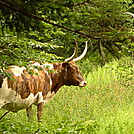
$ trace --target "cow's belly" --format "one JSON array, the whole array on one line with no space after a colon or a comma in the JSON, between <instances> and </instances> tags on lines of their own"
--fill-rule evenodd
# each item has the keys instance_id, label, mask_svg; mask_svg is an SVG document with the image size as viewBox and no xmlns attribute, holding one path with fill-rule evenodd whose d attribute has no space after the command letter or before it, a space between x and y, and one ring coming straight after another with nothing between
<instances>
[{"instance_id":1,"label":"cow's belly","mask_svg":"<svg viewBox=\"0 0 134 134\"><path fill-rule=\"evenodd\" d=\"M37 93L34 97L34 94L30 93L30 94L27 98L23 99L21 97L18 93L10 88L8 88L7 81L5 78L3 85L2 84L2 88L0 88L0 108L3 108L11 111L16 112L20 110L28 107L37 101L38 95Z\"/></svg>"},{"instance_id":2,"label":"cow's belly","mask_svg":"<svg viewBox=\"0 0 134 134\"><path fill-rule=\"evenodd\" d=\"M21 96L16 94L17 93L13 90L11 89L7 89L11 91L9 93L6 97L5 95L5 98L1 97L4 98L0 100L0 104L1 108L3 108L11 111L16 112L20 110L28 107L37 101L37 94L35 97L32 93L25 99L21 99Z\"/></svg>"},{"instance_id":3,"label":"cow's belly","mask_svg":"<svg viewBox=\"0 0 134 134\"><path fill-rule=\"evenodd\" d=\"M20 95L19 95L14 96L13 94L11 99L11 95L10 95L6 97L5 97L4 102L2 99L1 103L2 101L2 107L0 107L8 110L9 110L13 112L18 112L20 110L24 109L28 107L34 103L35 103L37 99L37 94L35 97L32 93L25 99L21 99Z\"/></svg>"}]
</instances>

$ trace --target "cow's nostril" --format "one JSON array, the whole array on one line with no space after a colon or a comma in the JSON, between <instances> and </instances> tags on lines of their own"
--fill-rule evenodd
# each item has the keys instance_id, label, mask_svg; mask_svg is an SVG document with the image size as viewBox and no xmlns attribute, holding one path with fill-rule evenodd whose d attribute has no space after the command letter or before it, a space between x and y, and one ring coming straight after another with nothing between
<instances>
[{"instance_id":1,"label":"cow's nostril","mask_svg":"<svg viewBox=\"0 0 134 134\"><path fill-rule=\"evenodd\" d=\"M87 84L87 82L85 80L83 83L83 86L86 86Z\"/></svg>"},{"instance_id":2,"label":"cow's nostril","mask_svg":"<svg viewBox=\"0 0 134 134\"><path fill-rule=\"evenodd\" d=\"M82 81L79 86L82 87L86 86L87 84L87 82L86 81Z\"/></svg>"},{"instance_id":3,"label":"cow's nostril","mask_svg":"<svg viewBox=\"0 0 134 134\"><path fill-rule=\"evenodd\" d=\"M87 83L88 82L84 81L84 85L87 85Z\"/></svg>"}]
</instances>

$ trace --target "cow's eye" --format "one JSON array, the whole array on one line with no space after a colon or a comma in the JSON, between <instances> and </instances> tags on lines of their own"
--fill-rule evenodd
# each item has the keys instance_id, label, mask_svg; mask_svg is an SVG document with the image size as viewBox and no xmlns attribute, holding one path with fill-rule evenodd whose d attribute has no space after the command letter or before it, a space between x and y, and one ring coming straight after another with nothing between
<instances>
[{"instance_id":1,"label":"cow's eye","mask_svg":"<svg viewBox=\"0 0 134 134\"><path fill-rule=\"evenodd\" d=\"M81 79L81 76L79 74L77 78L80 79Z\"/></svg>"}]
</instances>

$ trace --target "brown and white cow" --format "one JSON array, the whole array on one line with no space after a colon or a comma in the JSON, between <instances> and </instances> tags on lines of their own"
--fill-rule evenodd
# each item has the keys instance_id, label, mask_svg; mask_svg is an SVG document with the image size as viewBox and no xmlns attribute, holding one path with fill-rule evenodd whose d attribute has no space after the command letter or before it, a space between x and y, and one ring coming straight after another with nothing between
<instances>
[{"instance_id":1,"label":"brown and white cow","mask_svg":"<svg viewBox=\"0 0 134 134\"><path fill-rule=\"evenodd\" d=\"M80 57L74 58L76 55L78 47L77 43L76 42L76 47L73 55L72 56L61 63L54 63L50 64L46 63L42 65L38 64L40 63L35 62L31 65L36 66L37 66L41 69L36 69L33 67L29 69L33 71L32 75L25 67L14 66L10 66L10 68L4 71L11 74L11 78L3 77L5 76L0 75L0 108L3 108L13 112L18 112L18 111L26 108L28 118L29 117L30 118L32 114L32 106L33 104L37 105L37 112L38 110L37 116L39 121L42 115L42 111L44 104L48 101L54 96L61 86L65 85L70 86L72 85L77 86L83 87L87 84L83 77L78 67L75 63L75 61L77 61L81 59L85 56L87 49L87 41L85 47L85 48ZM45 66L49 66L49 70L55 70L53 71L48 71L48 67Z\"/></svg>"}]
</instances>

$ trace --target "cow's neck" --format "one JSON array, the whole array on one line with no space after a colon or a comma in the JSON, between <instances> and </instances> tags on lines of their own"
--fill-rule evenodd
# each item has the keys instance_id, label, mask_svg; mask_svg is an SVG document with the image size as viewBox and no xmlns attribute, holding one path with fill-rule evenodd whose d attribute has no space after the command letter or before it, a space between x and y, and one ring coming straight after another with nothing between
<instances>
[{"instance_id":1,"label":"cow's neck","mask_svg":"<svg viewBox=\"0 0 134 134\"><path fill-rule=\"evenodd\" d=\"M56 67L55 67L54 68L55 72L51 73L50 76L52 81L52 85L51 92L55 91L54 92L56 93L59 89L61 86L65 85L64 80L64 76L65 74L62 69L61 64L60 64L56 65ZM55 66L55 63L54 65Z\"/></svg>"}]
</instances>

